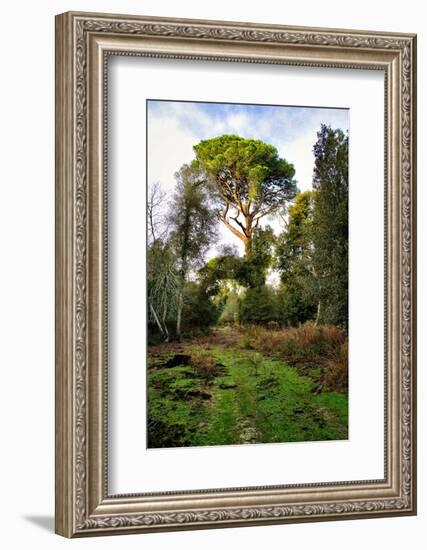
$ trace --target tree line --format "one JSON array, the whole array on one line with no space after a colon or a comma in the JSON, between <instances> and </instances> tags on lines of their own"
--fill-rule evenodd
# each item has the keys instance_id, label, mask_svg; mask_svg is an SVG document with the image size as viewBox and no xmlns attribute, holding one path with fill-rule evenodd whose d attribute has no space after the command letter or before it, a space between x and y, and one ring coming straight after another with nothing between
<instances>
[{"instance_id":1,"label":"tree line","mask_svg":"<svg viewBox=\"0 0 427 550\"><path fill-rule=\"evenodd\" d=\"M149 335L165 340L202 329L216 323L272 323L293 326L308 320L347 327L348 309L348 135L341 131L322 124L313 147L314 163L312 190L301 193L297 189L294 166L279 155L276 148L259 140L247 139L234 135L225 135L202 141L194 146L195 160L183 165L175 175L175 191L166 213L163 208L168 199L157 183L150 187L147 208L148 231L147 270ZM235 247L225 246L217 256L206 261L207 252L215 244L220 223L244 244L244 255L240 256ZM270 226L259 222L271 215L281 216L285 227L277 236ZM276 273L278 281L273 285L267 278L270 272Z\"/></svg>"}]
</instances>

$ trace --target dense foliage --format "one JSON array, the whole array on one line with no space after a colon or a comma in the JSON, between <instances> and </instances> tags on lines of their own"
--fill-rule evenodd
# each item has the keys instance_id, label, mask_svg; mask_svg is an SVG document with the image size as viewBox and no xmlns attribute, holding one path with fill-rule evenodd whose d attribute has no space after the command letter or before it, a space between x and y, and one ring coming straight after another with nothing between
<instances>
[{"instance_id":1,"label":"dense foliage","mask_svg":"<svg viewBox=\"0 0 427 550\"><path fill-rule=\"evenodd\" d=\"M216 201L220 220L244 243L246 252L250 251L252 239L261 219L283 207L288 201L294 198L296 192L295 171L293 165L279 156L276 148L259 140L247 139L234 135L225 135L202 141L193 147L197 158L192 164L200 171L200 175L209 186Z\"/></svg>"},{"instance_id":2,"label":"dense foliage","mask_svg":"<svg viewBox=\"0 0 427 550\"><path fill-rule=\"evenodd\" d=\"M289 207L286 231L282 232L278 237L276 243L276 266L280 273L281 283L278 292L278 301L283 320L292 325L314 318L316 314L315 304L316 300L316 282L314 274L313 258L315 253L313 239L313 221L314 191L307 191L297 195L295 203Z\"/></svg>"},{"instance_id":3,"label":"dense foliage","mask_svg":"<svg viewBox=\"0 0 427 550\"><path fill-rule=\"evenodd\" d=\"M323 124L314 147L315 165L313 178L314 194L313 224L314 268L318 282L317 287L317 295L320 306L320 318L323 322L347 326L348 308L348 137L340 130L333 130Z\"/></svg>"},{"instance_id":4,"label":"dense foliage","mask_svg":"<svg viewBox=\"0 0 427 550\"><path fill-rule=\"evenodd\" d=\"M348 313L348 136L341 130L322 125L313 148L314 159L313 190L297 193L293 165L279 156L276 148L260 141L228 135L202 141L194 147L196 158L192 163L183 165L176 175L175 194L169 204L157 185L152 186L148 206L148 289L149 339L159 341L203 331L213 324L251 324L293 327L310 320L316 325L335 325L347 329ZM220 221L244 243L244 255L228 245L214 257L206 258L212 254ZM280 213L284 222L283 230L278 234L260 219Z\"/></svg>"}]
</instances>

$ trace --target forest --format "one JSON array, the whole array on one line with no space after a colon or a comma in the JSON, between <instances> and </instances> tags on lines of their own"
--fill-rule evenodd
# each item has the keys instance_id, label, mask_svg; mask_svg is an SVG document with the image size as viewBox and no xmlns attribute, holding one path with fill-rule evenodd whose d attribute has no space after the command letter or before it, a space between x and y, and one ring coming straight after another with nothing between
<instances>
[{"instance_id":1,"label":"forest","mask_svg":"<svg viewBox=\"0 0 427 550\"><path fill-rule=\"evenodd\" d=\"M175 173L174 195L166 193L157 182L149 183L147 206L147 309L148 355L147 378L147 440L148 448L348 439L348 132L322 124L313 147L314 168L310 191L299 192L292 159L280 158L277 148L263 141L227 134L200 141L193 146L194 157ZM226 243L218 247L220 229L230 235Z\"/></svg>"}]
</instances>

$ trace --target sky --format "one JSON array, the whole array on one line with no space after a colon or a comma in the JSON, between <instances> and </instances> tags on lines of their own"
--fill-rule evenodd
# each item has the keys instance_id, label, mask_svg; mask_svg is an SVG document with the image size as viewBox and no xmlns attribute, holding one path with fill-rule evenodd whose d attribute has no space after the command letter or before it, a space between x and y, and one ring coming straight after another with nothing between
<instances>
[{"instance_id":1,"label":"sky","mask_svg":"<svg viewBox=\"0 0 427 550\"><path fill-rule=\"evenodd\" d=\"M345 130L349 130L349 110L342 109L284 106L267 106L257 105L147 100L148 186L158 181L162 189L171 198L175 184L174 173L185 163L189 163L194 157L193 146L203 139L207 139L226 134L236 134L245 138L258 139L275 146L281 156L294 165L297 186L300 191L311 189L314 163L313 146L317 138L317 133L322 123ZM208 253L209 258L213 256L223 244L236 245L241 254L243 250L242 242L223 226L219 226L219 239ZM274 216L264 221L263 225L270 224L277 233L280 229L279 216Z\"/></svg>"}]
</instances>

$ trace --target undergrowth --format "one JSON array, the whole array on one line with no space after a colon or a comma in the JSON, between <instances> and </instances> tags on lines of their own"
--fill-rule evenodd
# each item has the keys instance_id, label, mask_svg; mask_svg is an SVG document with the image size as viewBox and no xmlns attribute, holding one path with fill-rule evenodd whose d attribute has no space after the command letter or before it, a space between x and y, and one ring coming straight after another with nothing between
<instances>
[{"instance_id":1,"label":"undergrowth","mask_svg":"<svg viewBox=\"0 0 427 550\"><path fill-rule=\"evenodd\" d=\"M338 327L330 325L321 325L317 326L313 323L307 323L298 327L274 330L257 325L245 326L241 328L240 348L248 350L253 350L282 359L298 369L303 374L310 375L318 380L320 388L324 385L336 391L346 392L348 387L348 345L346 332Z\"/></svg>"}]
</instances>

